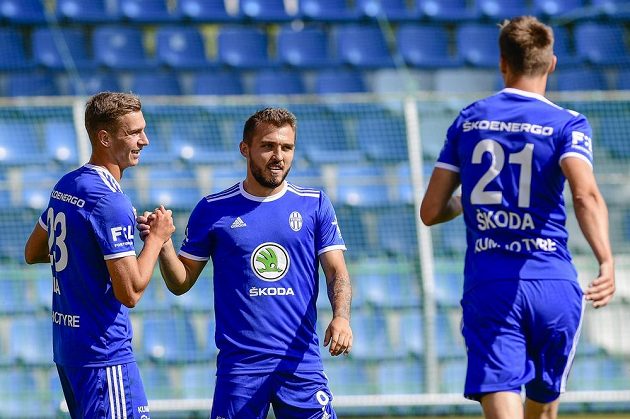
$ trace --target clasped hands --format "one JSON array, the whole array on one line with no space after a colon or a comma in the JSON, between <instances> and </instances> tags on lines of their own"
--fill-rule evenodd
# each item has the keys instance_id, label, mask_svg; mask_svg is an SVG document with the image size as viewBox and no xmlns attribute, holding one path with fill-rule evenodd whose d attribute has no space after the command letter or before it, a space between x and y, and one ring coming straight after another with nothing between
<instances>
[{"instance_id":1,"label":"clasped hands","mask_svg":"<svg viewBox=\"0 0 630 419\"><path fill-rule=\"evenodd\" d=\"M162 204L160 207L155 209L153 212L145 211L143 214L136 217L137 227L141 240L145 241L150 234L159 237L163 243L167 242L175 231L175 227L173 222L172 211L166 209Z\"/></svg>"}]
</instances>

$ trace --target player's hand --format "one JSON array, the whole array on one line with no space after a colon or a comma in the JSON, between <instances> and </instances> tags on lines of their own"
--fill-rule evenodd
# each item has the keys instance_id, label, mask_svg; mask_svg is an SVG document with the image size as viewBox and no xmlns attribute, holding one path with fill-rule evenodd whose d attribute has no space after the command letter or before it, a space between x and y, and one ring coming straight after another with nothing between
<instances>
[{"instance_id":1,"label":"player's hand","mask_svg":"<svg viewBox=\"0 0 630 419\"><path fill-rule=\"evenodd\" d=\"M175 227L173 223L172 212L173 211L165 209L162 205L158 208L156 208L154 212L147 217L147 223L149 227L148 231L146 234L145 239L149 234L158 236L163 243L167 242L171 237L175 230Z\"/></svg>"},{"instance_id":2,"label":"player's hand","mask_svg":"<svg viewBox=\"0 0 630 419\"><path fill-rule=\"evenodd\" d=\"M585 292L585 299L592 302L593 307L598 308L605 306L612 298L616 290L614 274L614 267L612 263L608 264L604 264L600 265L600 272L598 277L594 281L590 283Z\"/></svg>"},{"instance_id":3,"label":"player's hand","mask_svg":"<svg viewBox=\"0 0 630 419\"><path fill-rule=\"evenodd\" d=\"M154 213L148 212L150 211L146 211L141 215L136 217L136 223L137 223L136 227L139 232L140 237L143 242L150 232L150 227L149 223L150 219L155 218L150 216Z\"/></svg>"},{"instance_id":4,"label":"player's hand","mask_svg":"<svg viewBox=\"0 0 630 419\"><path fill-rule=\"evenodd\" d=\"M341 354L349 354L352 348L353 338L352 332L349 321L348 319L341 317L334 317L326 330L323 346L329 346L329 351L332 356L337 356Z\"/></svg>"}]
</instances>

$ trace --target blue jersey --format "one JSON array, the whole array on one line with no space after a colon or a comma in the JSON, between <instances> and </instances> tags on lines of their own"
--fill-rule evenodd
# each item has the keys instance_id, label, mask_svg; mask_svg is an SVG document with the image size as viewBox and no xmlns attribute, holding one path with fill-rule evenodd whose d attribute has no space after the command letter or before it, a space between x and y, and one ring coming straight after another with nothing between
<instances>
[{"instance_id":1,"label":"blue jersey","mask_svg":"<svg viewBox=\"0 0 630 419\"><path fill-rule=\"evenodd\" d=\"M462 110L458 117L448 130L447 137L436 166L459 173L462 185L462 202L467 234L467 248L465 266L465 291L481 281L500 279L542 279L549 278L575 280L577 275L567 245L566 215L563 193L565 180L560 165L561 160L568 157L577 157L592 165L591 129L585 117L573 111L561 108L540 95L507 87L498 93L476 102Z\"/></svg>"},{"instance_id":2,"label":"blue jersey","mask_svg":"<svg viewBox=\"0 0 630 419\"><path fill-rule=\"evenodd\" d=\"M54 361L58 364L68 366L107 366L132 362L134 359L131 346L132 330L127 307L120 303L114 295L111 281L105 260L135 255L133 238L135 226L134 210L130 201L112 175L102 167L86 165L63 176L53 189L48 206L39 220L40 225L48 232L53 278L53 299L52 310Z\"/></svg>"},{"instance_id":3,"label":"blue jersey","mask_svg":"<svg viewBox=\"0 0 630 419\"><path fill-rule=\"evenodd\" d=\"M217 361L217 373L262 373L276 371L322 371L322 367L316 330L318 285L318 256L327 251L345 248L332 204L323 192L286 183L281 192L269 197L258 197L248 194L240 183L222 192L207 196L198 203L190 217L180 255L198 261L212 260L213 265L216 326L215 339L219 353Z\"/></svg>"}]
</instances>

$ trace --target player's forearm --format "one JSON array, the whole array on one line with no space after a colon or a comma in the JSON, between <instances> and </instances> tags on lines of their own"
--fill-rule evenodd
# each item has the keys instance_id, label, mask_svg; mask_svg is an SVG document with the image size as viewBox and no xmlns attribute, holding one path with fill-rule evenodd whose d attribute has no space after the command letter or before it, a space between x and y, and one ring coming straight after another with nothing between
<instances>
[{"instance_id":1,"label":"player's forearm","mask_svg":"<svg viewBox=\"0 0 630 419\"><path fill-rule=\"evenodd\" d=\"M600 193L595 191L590 193L576 196L573 201L576 217L580 227L595 256L600 264L613 264L613 259L609 236L609 226L607 206Z\"/></svg>"},{"instance_id":2,"label":"player's forearm","mask_svg":"<svg viewBox=\"0 0 630 419\"><path fill-rule=\"evenodd\" d=\"M424 201L421 210L421 218L424 224L428 226L443 223L449 221L458 216L462 213L461 196L451 196L443 207L438 208L434 205L425 204Z\"/></svg>"},{"instance_id":3,"label":"player's forearm","mask_svg":"<svg viewBox=\"0 0 630 419\"><path fill-rule=\"evenodd\" d=\"M341 317L350 320L350 316L352 295L352 290L350 278L346 275L336 275L333 279L327 282L327 291L329 299L331 303L333 313L333 317Z\"/></svg>"},{"instance_id":4,"label":"player's forearm","mask_svg":"<svg viewBox=\"0 0 630 419\"><path fill-rule=\"evenodd\" d=\"M143 292L150 280L153 274L155 266L157 262L161 246L161 241L156 237L151 237L146 239L145 240L144 245L140 253L137 258L139 277L135 279L133 286L135 292Z\"/></svg>"},{"instance_id":5,"label":"player's forearm","mask_svg":"<svg viewBox=\"0 0 630 419\"><path fill-rule=\"evenodd\" d=\"M163 245L159 255L159 265L161 274L169 290L176 295L180 295L186 292L191 287L187 285L190 282L186 268L184 264L179 260L171 239Z\"/></svg>"}]
</instances>

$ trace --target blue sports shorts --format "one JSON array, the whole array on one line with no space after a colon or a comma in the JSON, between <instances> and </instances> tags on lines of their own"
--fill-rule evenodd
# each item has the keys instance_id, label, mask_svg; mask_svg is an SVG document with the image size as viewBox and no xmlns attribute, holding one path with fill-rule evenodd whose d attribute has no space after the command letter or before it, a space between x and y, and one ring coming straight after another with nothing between
<instances>
[{"instance_id":1,"label":"blue sports shorts","mask_svg":"<svg viewBox=\"0 0 630 419\"><path fill-rule=\"evenodd\" d=\"M332 406L332 396L327 384L327 379L323 372L275 372L267 374L234 374L218 375L215 390L210 419L266 419L271 404L276 418L289 419L336 419L337 417Z\"/></svg>"},{"instance_id":2,"label":"blue sports shorts","mask_svg":"<svg viewBox=\"0 0 630 419\"><path fill-rule=\"evenodd\" d=\"M461 302L463 309L462 332L467 348L468 360L464 394L468 399L479 400L484 394L504 391L519 392L524 385L527 398L540 403L547 403L555 400L564 391L569 371L571 367L580 333L584 306L583 293L577 281L553 280L506 280L480 284L465 293Z\"/></svg>"},{"instance_id":3,"label":"blue sports shorts","mask_svg":"<svg viewBox=\"0 0 630 419\"><path fill-rule=\"evenodd\" d=\"M137 365L134 361L133 363L103 367L72 367L57 365L58 371L66 401L72 418L77 419L89 418L94 419L150 419L149 407Z\"/></svg>"}]
</instances>

